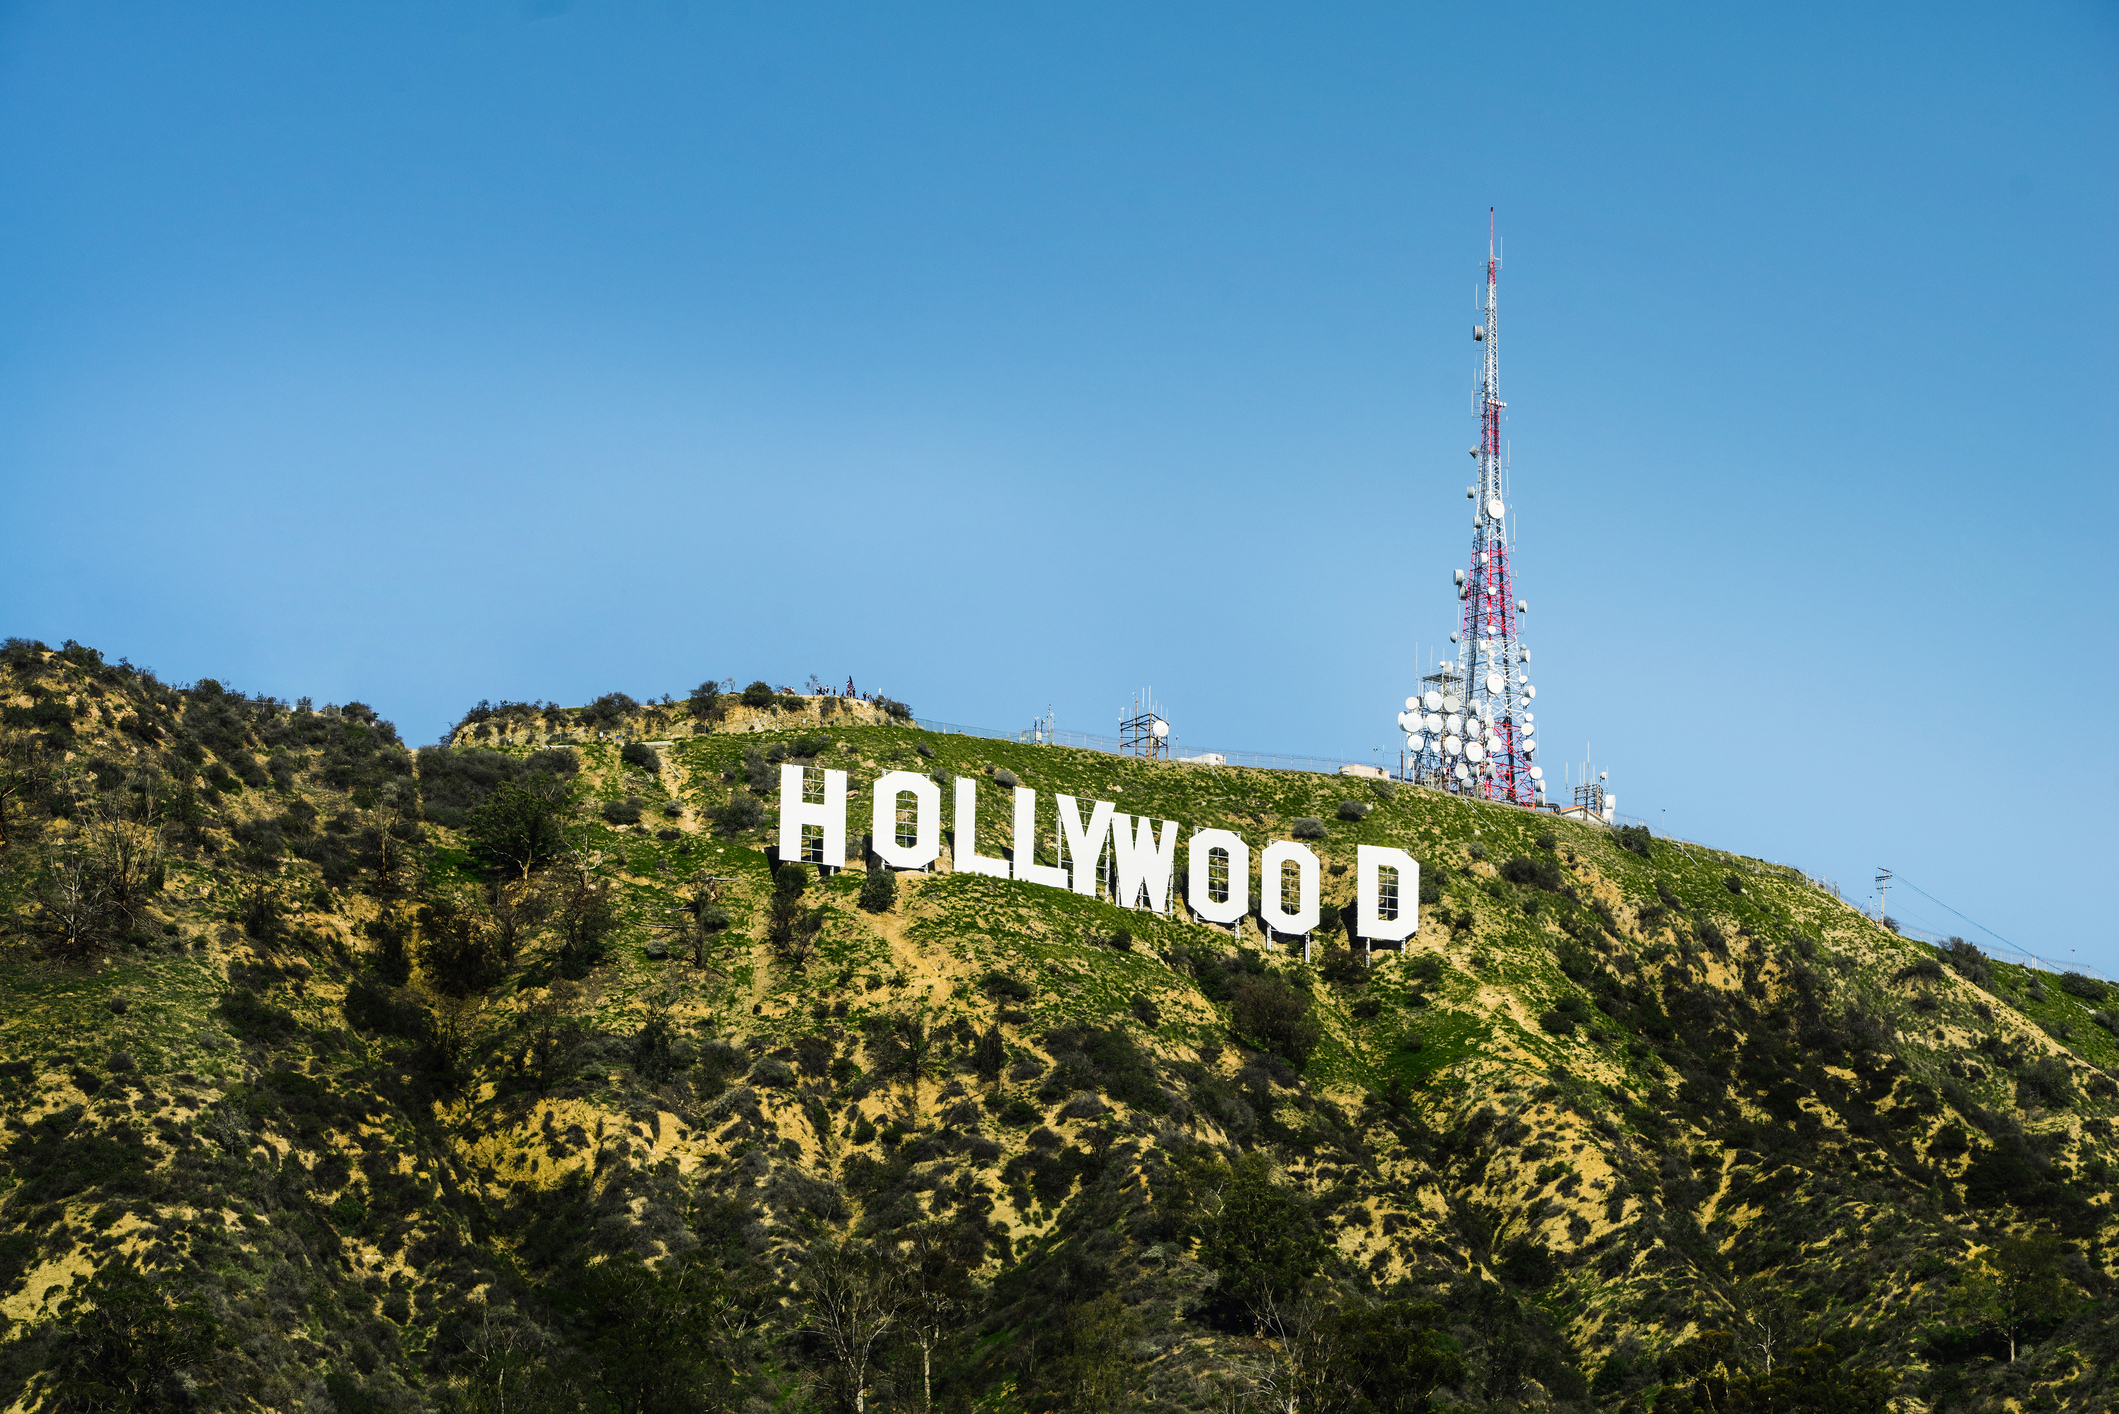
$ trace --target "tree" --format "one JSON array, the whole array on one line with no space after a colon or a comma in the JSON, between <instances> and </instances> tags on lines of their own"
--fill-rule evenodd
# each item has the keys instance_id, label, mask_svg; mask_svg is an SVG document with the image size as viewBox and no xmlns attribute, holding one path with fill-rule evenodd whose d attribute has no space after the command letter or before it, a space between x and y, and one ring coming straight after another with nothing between
<instances>
[{"instance_id":1,"label":"tree","mask_svg":"<svg viewBox=\"0 0 2119 1414\"><path fill-rule=\"evenodd\" d=\"M1323 1035L1321 1026L1311 1014L1311 999L1277 976L1247 977L1236 985L1230 1010L1235 1029L1301 1071Z\"/></svg>"},{"instance_id":2,"label":"tree","mask_svg":"<svg viewBox=\"0 0 2119 1414\"><path fill-rule=\"evenodd\" d=\"M2059 1238L2046 1232L2019 1239L2003 1239L1990 1253L1988 1261L1963 1279L1956 1298L1961 1307L1979 1323L2008 1339L2011 1364L2017 1359L2019 1340L2029 1329L2061 1316L2073 1295L2072 1283L2065 1276L2062 1263L2069 1249Z\"/></svg>"},{"instance_id":3,"label":"tree","mask_svg":"<svg viewBox=\"0 0 2119 1414\"><path fill-rule=\"evenodd\" d=\"M650 1002L647 1016L633 1038L631 1060L633 1069L652 1084L661 1084L680 1068L675 1051L676 1029L666 1000L658 999Z\"/></svg>"},{"instance_id":4,"label":"tree","mask_svg":"<svg viewBox=\"0 0 2119 1414\"><path fill-rule=\"evenodd\" d=\"M620 915L615 895L608 881L596 880L584 868L564 885L557 898L553 918L561 939L558 962L570 976L579 976L601 959L606 942L619 925Z\"/></svg>"},{"instance_id":5,"label":"tree","mask_svg":"<svg viewBox=\"0 0 2119 1414\"><path fill-rule=\"evenodd\" d=\"M709 878L699 883L690 901L682 907L693 916L687 930L692 944L694 965L705 969L707 948L713 935L727 928L731 920L727 911L718 904L718 884L721 880Z\"/></svg>"},{"instance_id":6,"label":"tree","mask_svg":"<svg viewBox=\"0 0 2119 1414\"><path fill-rule=\"evenodd\" d=\"M1755 1277L1736 1288L1733 1302L1737 1319L1735 1337L1738 1343L1756 1353L1763 1376L1772 1377L1776 1357L1786 1348L1794 1346L1805 1323L1802 1310L1787 1291L1764 1277Z\"/></svg>"},{"instance_id":7,"label":"tree","mask_svg":"<svg viewBox=\"0 0 2119 1414\"><path fill-rule=\"evenodd\" d=\"M923 1414L930 1414L933 1408L932 1369L934 1351L948 1333L961 1323L960 1318L973 1310L977 1292L972 1273L984 1255L984 1241L978 1232L929 1221L910 1228L898 1243L900 1268L904 1279L904 1309L907 1325L922 1354Z\"/></svg>"},{"instance_id":8,"label":"tree","mask_svg":"<svg viewBox=\"0 0 2119 1414\"><path fill-rule=\"evenodd\" d=\"M728 1407L739 1370L726 1316L737 1299L722 1274L703 1258L673 1256L652 1267L628 1253L587 1268L575 1297L591 1326L586 1343L594 1385L599 1386L609 1409L632 1414L697 1414Z\"/></svg>"},{"instance_id":9,"label":"tree","mask_svg":"<svg viewBox=\"0 0 2119 1414\"><path fill-rule=\"evenodd\" d=\"M859 908L874 913L887 913L895 907L897 893L895 870L877 860L868 870L858 897Z\"/></svg>"},{"instance_id":10,"label":"tree","mask_svg":"<svg viewBox=\"0 0 2119 1414\"><path fill-rule=\"evenodd\" d=\"M505 975L506 967L497 930L484 910L441 894L427 901L418 912L421 940L417 952L419 962L439 992L458 997L491 986Z\"/></svg>"},{"instance_id":11,"label":"tree","mask_svg":"<svg viewBox=\"0 0 2119 1414\"><path fill-rule=\"evenodd\" d=\"M1137 1407L1139 1388L1137 1365L1131 1346L1139 1334L1139 1322L1115 1293L1106 1292L1096 1298L1068 1307L1057 1354L1037 1371L1036 1383L1056 1396L1060 1408L1072 1414L1094 1414Z\"/></svg>"},{"instance_id":12,"label":"tree","mask_svg":"<svg viewBox=\"0 0 2119 1414\"><path fill-rule=\"evenodd\" d=\"M526 781L502 783L466 817L465 831L472 843L472 855L485 867L514 873L525 880L536 867L559 856L566 849L563 827L568 801L566 787L550 775L534 775Z\"/></svg>"},{"instance_id":13,"label":"tree","mask_svg":"<svg viewBox=\"0 0 2119 1414\"><path fill-rule=\"evenodd\" d=\"M1241 1311L1255 1316L1270 1302L1285 1302L1294 1296L1317 1269L1324 1250L1301 1203L1273 1178L1265 1156L1254 1151L1237 1159L1219 1196L1218 1209L1203 1223L1199 1260L1219 1274L1217 1301L1229 1316Z\"/></svg>"},{"instance_id":14,"label":"tree","mask_svg":"<svg viewBox=\"0 0 2119 1414\"><path fill-rule=\"evenodd\" d=\"M900 1324L905 1295L895 1267L870 1249L828 1237L812 1249L796 1280L797 1294L802 1298L803 1328L815 1334L831 1366L833 1392L841 1408L865 1414L867 1390L878 1347Z\"/></svg>"},{"instance_id":15,"label":"tree","mask_svg":"<svg viewBox=\"0 0 2119 1414\"><path fill-rule=\"evenodd\" d=\"M824 921L824 909L805 910L800 903L808 882L808 869L800 863L782 863L774 877L774 892L768 906L767 941L798 971L805 968Z\"/></svg>"},{"instance_id":16,"label":"tree","mask_svg":"<svg viewBox=\"0 0 2119 1414\"><path fill-rule=\"evenodd\" d=\"M187 1298L192 1290L187 1284L143 1271L132 1258L118 1258L87 1278L76 1277L72 1291L58 1306L64 1324L44 1360L43 1379L47 1397L43 1407L58 1414L119 1409L147 1411L190 1407L194 1402L181 1377L206 1363L215 1348L216 1324L208 1309Z\"/></svg>"},{"instance_id":17,"label":"tree","mask_svg":"<svg viewBox=\"0 0 2119 1414\"><path fill-rule=\"evenodd\" d=\"M523 1068L542 1095L553 1081L565 1069L586 1038L582 990L576 983L558 979L532 997L521 1016L524 1035Z\"/></svg>"}]
</instances>

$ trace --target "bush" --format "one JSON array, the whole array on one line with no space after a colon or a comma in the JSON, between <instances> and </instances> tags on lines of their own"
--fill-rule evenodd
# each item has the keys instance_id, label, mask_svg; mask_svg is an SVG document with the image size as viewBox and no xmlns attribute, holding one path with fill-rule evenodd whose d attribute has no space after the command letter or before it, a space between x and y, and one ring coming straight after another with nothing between
<instances>
[{"instance_id":1,"label":"bush","mask_svg":"<svg viewBox=\"0 0 2119 1414\"><path fill-rule=\"evenodd\" d=\"M2016 1072L2018 1105L2038 1104L2051 1108L2062 1108L2074 1101L2075 1093L2069 1068L2059 1057L2047 1056L2026 1064Z\"/></svg>"},{"instance_id":2,"label":"bush","mask_svg":"<svg viewBox=\"0 0 2119 1414\"><path fill-rule=\"evenodd\" d=\"M707 718L716 711L720 696L718 683L712 679L695 686L687 697L687 708L694 717Z\"/></svg>"},{"instance_id":3,"label":"bush","mask_svg":"<svg viewBox=\"0 0 2119 1414\"><path fill-rule=\"evenodd\" d=\"M756 680L745 687L741 695L741 701L745 706L762 709L773 706L777 696L771 686L763 680Z\"/></svg>"},{"instance_id":4,"label":"bush","mask_svg":"<svg viewBox=\"0 0 2119 1414\"><path fill-rule=\"evenodd\" d=\"M571 776L579 771L579 754L570 747L545 748L532 753L524 761L524 771L533 774L547 774L556 777Z\"/></svg>"},{"instance_id":5,"label":"bush","mask_svg":"<svg viewBox=\"0 0 2119 1414\"><path fill-rule=\"evenodd\" d=\"M1614 837L1619 846L1644 858L1649 857L1651 850L1652 834L1645 825L1629 825L1616 829Z\"/></svg>"},{"instance_id":6,"label":"bush","mask_svg":"<svg viewBox=\"0 0 2119 1414\"><path fill-rule=\"evenodd\" d=\"M1366 818L1372 808L1368 803L1353 799L1345 799L1339 803L1336 813L1340 820L1357 822Z\"/></svg>"},{"instance_id":7,"label":"bush","mask_svg":"<svg viewBox=\"0 0 2119 1414\"><path fill-rule=\"evenodd\" d=\"M627 694L615 692L606 694L598 698L581 711L583 723L606 730L621 724L628 715L638 710L640 704Z\"/></svg>"},{"instance_id":8,"label":"bush","mask_svg":"<svg viewBox=\"0 0 2119 1414\"><path fill-rule=\"evenodd\" d=\"M821 733L806 733L795 740L791 747L792 754L799 757L815 758L829 751L832 745L831 738Z\"/></svg>"},{"instance_id":9,"label":"bush","mask_svg":"<svg viewBox=\"0 0 2119 1414\"><path fill-rule=\"evenodd\" d=\"M1326 838L1326 827L1322 821L1314 817L1303 817L1295 820L1291 827L1290 834L1294 840L1316 840Z\"/></svg>"},{"instance_id":10,"label":"bush","mask_svg":"<svg viewBox=\"0 0 2119 1414\"><path fill-rule=\"evenodd\" d=\"M727 832L734 833L755 828L764 823L767 811L762 803L740 791L733 791L728 803L713 813L714 822Z\"/></svg>"},{"instance_id":11,"label":"bush","mask_svg":"<svg viewBox=\"0 0 2119 1414\"><path fill-rule=\"evenodd\" d=\"M660 775L661 764L657 755L651 748L641 742L627 742L620 751L620 759L624 764L634 767L651 775Z\"/></svg>"},{"instance_id":12,"label":"bush","mask_svg":"<svg viewBox=\"0 0 2119 1414\"><path fill-rule=\"evenodd\" d=\"M601 808L602 819L613 825L630 825L638 823L642 816L642 803L638 797L631 797L623 801L606 802Z\"/></svg>"},{"instance_id":13,"label":"bush","mask_svg":"<svg viewBox=\"0 0 2119 1414\"><path fill-rule=\"evenodd\" d=\"M1548 855L1542 854L1534 856L1515 856L1505 861L1500 867L1500 875L1509 882L1520 885L1533 886L1549 892L1558 892L1563 886L1564 881L1558 862Z\"/></svg>"},{"instance_id":14,"label":"bush","mask_svg":"<svg viewBox=\"0 0 2119 1414\"><path fill-rule=\"evenodd\" d=\"M900 720L911 720L914 715L913 709L905 703L879 696L875 701L877 706L893 719Z\"/></svg>"},{"instance_id":15,"label":"bush","mask_svg":"<svg viewBox=\"0 0 2119 1414\"><path fill-rule=\"evenodd\" d=\"M998 787L1012 790L1020 786L1020 780L1013 772L1005 768L994 768L991 773L993 780Z\"/></svg>"},{"instance_id":16,"label":"bush","mask_svg":"<svg viewBox=\"0 0 2119 1414\"><path fill-rule=\"evenodd\" d=\"M1944 946L1944 959L1952 969L1973 985L1990 990L1993 979L1989 958L1976 946L1959 937L1952 936Z\"/></svg>"},{"instance_id":17,"label":"bush","mask_svg":"<svg viewBox=\"0 0 2119 1414\"><path fill-rule=\"evenodd\" d=\"M1939 960L1931 957L1919 959L1898 970L1893 976L1893 982L1901 982L1910 980L1941 981L1944 975L1944 970Z\"/></svg>"},{"instance_id":18,"label":"bush","mask_svg":"<svg viewBox=\"0 0 2119 1414\"><path fill-rule=\"evenodd\" d=\"M630 1060L633 1070L651 1084L661 1084L682 1068L676 1052L676 1029L666 1011L654 1007L632 1040Z\"/></svg>"},{"instance_id":19,"label":"bush","mask_svg":"<svg viewBox=\"0 0 2119 1414\"><path fill-rule=\"evenodd\" d=\"M897 895L895 872L889 866L878 863L870 868L859 893L858 902L859 907L872 913L887 913L894 908Z\"/></svg>"},{"instance_id":20,"label":"bush","mask_svg":"<svg viewBox=\"0 0 2119 1414\"><path fill-rule=\"evenodd\" d=\"M1738 875L1733 873L1725 877L1724 883L1727 890L1734 895L1741 895L1744 891L1743 879Z\"/></svg>"},{"instance_id":21,"label":"bush","mask_svg":"<svg viewBox=\"0 0 2119 1414\"><path fill-rule=\"evenodd\" d=\"M2109 990L2103 982L2079 973L2070 971L2060 975L2059 984L2062 990L2076 997L2090 1001L2101 1001L2105 999Z\"/></svg>"},{"instance_id":22,"label":"bush","mask_svg":"<svg viewBox=\"0 0 2119 1414\"><path fill-rule=\"evenodd\" d=\"M1298 1070L1303 1070L1322 1036L1322 1026L1311 1016L1311 999L1277 976L1268 976L1242 978L1235 986L1232 997L1232 1024L1235 1029Z\"/></svg>"}]
</instances>

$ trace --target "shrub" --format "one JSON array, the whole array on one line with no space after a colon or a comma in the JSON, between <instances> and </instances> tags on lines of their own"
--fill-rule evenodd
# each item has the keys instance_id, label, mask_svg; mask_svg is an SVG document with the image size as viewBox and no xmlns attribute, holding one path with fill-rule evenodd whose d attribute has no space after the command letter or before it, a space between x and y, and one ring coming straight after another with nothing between
<instances>
[{"instance_id":1,"label":"shrub","mask_svg":"<svg viewBox=\"0 0 2119 1414\"><path fill-rule=\"evenodd\" d=\"M1368 803L1353 799L1345 799L1340 802L1336 811L1337 817L1342 820L1357 822L1366 818L1372 808Z\"/></svg>"},{"instance_id":2,"label":"shrub","mask_svg":"<svg viewBox=\"0 0 2119 1414\"><path fill-rule=\"evenodd\" d=\"M638 823L642 816L642 803L638 797L631 797L623 801L606 802L601 808L602 819L613 825L630 825Z\"/></svg>"},{"instance_id":3,"label":"shrub","mask_svg":"<svg viewBox=\"0 0 2119 1414\"><path fill-rule=\"evenodd\" d=\"M886 865L878 863L869 869L860 891L858 899L859 908L874 913L886 913L894 908L897 896L896 873Z\"/></svg>"},{"instance_id":4,"label":"shrub","mask_svg":"<svg viewBox=\"0 0 2119 1414\"><path fill-rule=\"evenodd\" d=\"M713 813L714 822L727 832L734 833L755 828L764 823L767 811L761 802L739 791L733 791L728 803Z\"/></svg>"},{"instance_id":5,"label":"shrub","mask_svg":"<svg viewBox=\"0 0 2119 1414\"><path fill-rule=\"evenodd\" d=\"M640 704L628 695L620 692L606 694L598 698L582 710L581 717L585 723L598 728L608 729L617 726L630 714L638 710Z\"/></svg>"},{"instance_id":6,"label":"shrub","mask_svg":"<svg viewBox=\"0 0 2119 1414\"><path fill-rule=\"evenodd\" d=\"M1727 889L1732 895L1741 895L1744 890L1743 879L1738 875L1733 873L1726 876L1724 882Z\"/></svg>"},{"instance_id":7,"label":"shrub","mask_svg":"<svg viewBox=\"0 0 2119 1414\"><path fill-rule=\"evenodd\" d=\"M704 718L714 713L719 703L720 692L717 681L709 680L700 684L691 691L687 698L687 707L694 717Z\"/></svg>"},{"instance_id":8,"label":"shrub","mask_svg":"<svg viewBox=\"0 0 2119 1414\"><path fill-rule=\"evenodd\" d=\"M624 764L634 767L651 775L659 775L661 766L658 756L649 746L639 742L627 742L620 751L620 759Z\"/></svg>"},{"instance_id":9,"label":"shrub","mask_svg":"<svg viewBox=\"0 0 2119 1414\"><path fill-rule=\"evenodd\" d=\"M1005 768L994 768L991 773L993 780L998 787L1012 790L1020 786L1020 780L1013 772Z\"/></svg>"},{"instance_id":10,"label":"shrub","mask_svg":"<svg viewBox=\"0 0 2119 1414\"><path fill-rule=\"evenodd\" d=\"M2060 975L2059 984L2062 990L2076 997L2090 1001L2103 1001L2108 993L2107 985L2098 980L2076 972L2069 971Z\"/></svg>"},{"instance_id":11,"label":"shrub","mask_svg":"<svg viewBox=\"0 0 2119 1414\"><path fill-rule=\"evenodd\" d=\"M1563 878L1558 862L1548 855L1541 854L1534 856L1515 856L1505 861L1500 867L1501 876L1510 883L1536 887L1551 892L1558 892L1563 885Z\"/></svg>"},{"instance_id":12,"label":"shrub","mask_svg":"<svg viewBox=\"0 0 2119 1414\"><path fill-rule=\"evenodd\" d=\"M2065 1107L2073 1101L2075 1093L2069 1068L2059 1057L2048 1056L2028 1063L2016 1072L2017 1089L2019 1106L2034 1103L2051 1108Z\"/></svg>"},{"instance_id":13,"label":"shrub","mask_svg":"<svg viewBox=\"0 0 2119 1414\"><path fill-rule=\"evenodd\" d=\"M1952 969L1973 985L1990 990L1993 979L1989 958L1976 946L1959 937L1952 936L1944 945L1944 959Z\"/></svg>"},{"instance_id":14,"label":"shrub","mask_svg":"<svg viewBox=\"0 0 2119 1414\"><path fill-rule=\"evenodd\" d=\"M653 1084L661 1084L682 1068L676 1052L676 1029L666 1011L658 1007L652 1009L632 1041L630 1059L632 1067L642 1078Z\"/></svg>"},{"instance_id":15,"label":"shrub","mask_svg":"<svg viewBox=\"0 0 2119 1414\"><path fill-rule=\"evenodd\" d=\"M814 758L830 750L831 746L831 738L821 733L806 733L795 740L790 748L794 756Z\"/></svg>"},{"instance_id":16,"label":"shrub","mask_svg":"<svg viewBox=\"0 0 2119 1414\"><path fill-rule=\"evenodd\" d=\"M762 680L756 680L745 687L741 695L741 701L746 706L754 708L769 708L776 702L776 694L768 683Z\"/></svg>"},{"instance_id":17,"label":"shrub","mask_svg":"<svg viewBox=\"0 0 2119 1414\"><path fill-rule=\"evenodd\" d=\"M1939 960L1930 957L1919 959L1898 970L1893 976L1893 982L1901 982L1911 980L1940 981L1944 975L1944 970Z\"/></svg>"},{"instance_id":18,"label":"shrub","mask_svg":"<svg viewBox=\"0 0 2119 1414\"><path fill-rule=\"evenodd\" d=\"M1314 840L1326 838L1326 828L1322 820L1312 817L1301 817L1293 822L1290 832L1292 838L1296 840Z\"/></svg>"},{"instance_id":19,"label":"shrub","mask_svg":"<svg viewBox=\"0 0 2119 1414\"><path fill-rule=\"evenodd\" d=\"M1030 983L1001 972L996 971L987 973L981 980L981 988L990 996L997 1000L1027 1001L1033 994L1033 988Z\"/></svg>"},{"instance_id":20,"label":"shrub","mask_svg":"<svg viewBox=\"0 0 2119 1414\"><path fill-rule=\"evenodd\" d=\"M1642 825L1627 825L1616 830L1615 839L1619 846L1644 858L1650 856L1652 836L1648 828Z\"/></svg>"},{"instance_id":21,"label":"shrub","mask_svg":"<svg viewBox=\"0 0 2119 1414\"><path fill-rule=\"evenodd\" d=\"M918 743L915 748L917 754L925 759L936 759L936 753L933 748L925 743Z\"/></svg>"},{"instance_id":22,"label":"shrub","mask_svg":"<svg viewBox=\"0 0 2119 1414\"><path fill-rule=\"evenodd\" d=\"M682 818L686 808L679 801L669 801L662 808L662 813L666 818L677 819Z\"/></svg>"},{"instance_id":23,"label":"shrub","mask_svg":"<svg viewBox=\"0 0 2119 1414\"><path fill-rule=\"evenodd\" d=\"M1235 986L1232 997L1232 1023L1236 1030L1299 1070L1304 1069L1322 1034L1321 1026L1311 1014L1311 1000L1277 976L1268 976L1242 978Z\"/></svg>"},{"instance_id":24,"label":"shrub","mask_svg":"<svg viewBox=\"0 0 2119 1414\"><path fill-rule=\"evenodd\" d=\"M893 719L902 720L910 720L914 715L913 709L905 703L879 696L875 701L877 706Z\"/></svg>"}]
</instances>

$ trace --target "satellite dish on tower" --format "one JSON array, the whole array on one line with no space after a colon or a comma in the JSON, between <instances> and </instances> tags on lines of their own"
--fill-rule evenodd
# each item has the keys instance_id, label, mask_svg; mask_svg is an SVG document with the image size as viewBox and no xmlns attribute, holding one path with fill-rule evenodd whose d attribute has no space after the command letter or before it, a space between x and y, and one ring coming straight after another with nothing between
<instances>
[{"instance_id":1,"label":"satellite dish on tower","mask_svg":"<svg viewBox=\"0 0 2119 1414\"><path fill-rule=\"evenodd\" d=\"M1485 755L1485 749L1479 741L1474 740L1467 743L1464 748L1464 752L1467 758L1474 762L1484 761Z\"/></svg>"},{"instance_id":2,"label":"satellite dish on tower","mask_svg":"<svg viewBox=\"0 0 2119 1414\"><path fill-rule=\"evenodd\" d=\"M1404 703L1405 710L1409 712L1416 710L1419 704L1419 699L1416 697L1408 697Z\"/></svg>"},{"instance_id":3,"label":"satellite dish on tower","mask_svg":"<svg viewBox=\"0 0 2119 1414\"><path fill-rule=\"evenodd\" d=\"M1439 691L1429 689L1420 700L1428 712L1438 711L1442 705L1442 696Z\"/></svg>"},{"instance_id":4,"label":"satellite dish on tower","mask_svg":"<svg viewBox=\"0 0 2119 1414\"><path fill-rule=\"evenodd\" d=\"M1486 509L1491 518L1498 521L1504 517L1505 509L1503 501L1496 496L1487 502Z\"/></svg>"},{"instance_id":5,"label":"satellite dish on tower","mask_svg":"<svg viewBox=\"0 0 2119 1414\"><path fill-rule=\"evenodd\" d=\"M1152 735L1159 739L1168 738L1170 731L1169 725L1164 721L1158 719L1152 725L1150 729Z\"/></svg>"},{"instance_id":6,"label":"satellite dish on tower","mask_svg":"<svg viewBox=\"0 0 2119 1414\"><path fill-rule=\"evenodd\" d=\"M1542 767L1532 766L1529 772L1531 778L1535 781L1541 781L1543 777Z\"/></svg>"},{"instance_id":7,"label":"satellite dish on tower","mask_svg":"<svg viewBox=\"0 0 2119 1414\"><path fill-rule=\"evenodd\" d=\"M1492 694L1499 694L1504 690L1505 680L1499 672L1490 672L1485 680L1488 692Z\"/></svg>"}]
</instances>

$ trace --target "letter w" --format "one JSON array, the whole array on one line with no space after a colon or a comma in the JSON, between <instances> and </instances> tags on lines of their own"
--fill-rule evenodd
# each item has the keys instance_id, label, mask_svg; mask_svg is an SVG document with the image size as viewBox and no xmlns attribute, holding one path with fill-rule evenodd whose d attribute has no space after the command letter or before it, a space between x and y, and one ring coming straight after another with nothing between
<instances>
[{"instance_id":1,"label":"letter w","mask_svg":"<svg viewBox=\"0 0 2119 1414\"><path fill-rule=\"evenodd\" d=\"M1128 816L1115 817L1113 835L1119 904L1135 908L1144 889L1148 908L1159 913L1167 913L1178 830L1177 822L1163 820L1159 843L1155 837L1149 817L1131 817L1133 830L1127 828Z\"/></svg>"}]
</instances>

